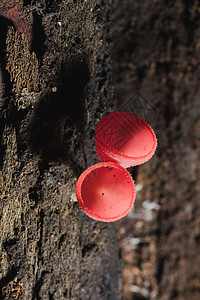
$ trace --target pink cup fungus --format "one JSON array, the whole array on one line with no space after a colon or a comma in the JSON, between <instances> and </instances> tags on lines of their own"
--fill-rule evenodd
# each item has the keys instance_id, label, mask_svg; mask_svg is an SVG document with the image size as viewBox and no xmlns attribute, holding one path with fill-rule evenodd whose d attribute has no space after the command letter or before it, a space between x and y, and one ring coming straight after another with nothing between
<instances>
[{"instance_id":1,"label":"pink cup fungus","mask_svg":"<svg viewBox=\"0 0 200 300\"><path fill-rule=\"evenodd\" d=\"M157 145L157 141L156 136L154 132L148 124L143 120L137 116L129 113L123 112L115 112L109 114L101 119L96 128L95 135L95 143L97 154L100 160L101 161L114 162L118 163L125 168L142 164L146 162L154 155Z\"/></svg>"},{"instance_id":2,"label":"pink cup fungus","mask_svg":"<svg viewBox=\"0 0 200 300\"><path fill-rule=\"evenodd\" d=\"M90 167L81 174L77 182L76 189L76 193L78 202L83 211L90 217L93 219L105 222L112 222L120 219L128 214L133 206L135 199L135 189L133 180L129 172L118 164L111 162L103 162L94 165Z\"/></svg>"}]
</instances>

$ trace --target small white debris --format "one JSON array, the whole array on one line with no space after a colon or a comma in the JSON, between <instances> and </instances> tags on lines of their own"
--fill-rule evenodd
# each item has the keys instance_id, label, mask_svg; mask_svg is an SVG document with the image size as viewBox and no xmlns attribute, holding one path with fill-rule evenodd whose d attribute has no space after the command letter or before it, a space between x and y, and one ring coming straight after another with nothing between
<instances>
[{"instance_id":1,"label":"small white debris","mask_svg":"<svg viewBox=\"0 0 200 300\"><path fill-rule=\"evenodd\" d=\"M136 213L134 210L134 206L133 208L129 213L127 216L129 219L143 219L144 221L148 221L148 222L152 221L155 217L155 211L160 209L160 205L154 202L149 201L151 200L146 200L142 203L142 207L141 208L137 208L137 209ZM139 229L139 226L142 227L142 223L141 225L139 222L138 227Z\"/></svg>"},{"instance_id":2,"label":"small white debris","mask_svg":"<svg viewBox=\"0 0 200 300\"><path fill-rule=\"evenodd\" d=\"M131 292L140 294L144 297L147 298L149 297L149 293L147 289L139 287L139 286L134 285L130 285L129 289Z\"/></svg>"},{"instance_id":3,"label":"small white debris","mask_svg":"<svg viewBox=\"0 0 200 300\"><path fill-rule=\"evenodd\" d=\"M136 183L135 188L136 193L137 193L142 190L143 186L142 184L137 184Z\"/></svg>"},{"instance_id":4,"label":"small white debris","mask_svg":"<svg viewBox=\"0 0 200 300\"><path fill-rule=\"evenodd\" d=\"M143 225L143 222L139 221L137 222L136 222L135 226L139 229L141 229Z\"/></svg>"},{"instance_id":5,"label":"small white debris","mask_svg":"<svg viewBox=\"0 0 200 300\"><path fill-rule=\"evenodd\" d=\"M77 202L76 194L74 192L71 196L70 201L71 202Z\"/></svg>"},{"instance_id":6,"label":"small white debris","mask_svg":"<svg viewBox=\"0 0 200 300\"><path fill-rule=\"evenodd\" d=\"M123 234L121 235L125 234L126 230L124 227L121 227L120 230L120 234Z\"/></svg>"},{"instance_id":7,"label":"small white debris","mask_svg":"<svg viewBox=\"0 0 200 300\"><path fill-rule=\"evenodd\" d=\"M136 245L140 244L141 240L138 238L133 238L135 237L131 238L130 239L130 244L133 246L138 246Z\"/></svg>"},{"instance_id":8,"label":"small white debris","mask_svg":"<svg viewBox=\"0 0 200 300\"><path fill-rule=\"evenodd\" d=\"M124 238L122 241L122 248L124 248L126 252L127 250L128 252L133 250L136 249L139 244L140 244L141 240L138 238L136 238L132 237L134 238L126 237L128 238Z\"/></svg>"},{"instance_id":9,"label":"small white debris","mask_svg":"<svg viewBox=\"0 0 200 300\"><path fill-rule=\"evenodd\" d=\"M143 286L147 288L150 287L150 282L146 280L142 283L145 285Z\"/></svg>"},{"instance_id":10,"label":"small white debris","mask_svg":"<svg viewBox=\"0 0 200 300\"><path fill-rule=\"evenodd\" d=\"M52 92L57 92L57 87L52 87Z\"/></svg>"},{"instance_id":11,"label":"small white debris","mask_svg":"<svg viewBox=\"0 0 200 300\"><path fill-rule=\"evenodd\" d=\"M63 24L59 21L58 24L60 26Z\"/></svg>"},{"instance_id":12,"label":"small white debris","mask_svg":"<svg viewBox=\"0 0 200 300\"><path fill-rule=\"evenodd\" d=\"M150 210L158 210L160 207L160 205L154 202L149 201L151 200L147 200L143 202L142 205L144 209L152 211Z\"/></svg>"}]
</instances>

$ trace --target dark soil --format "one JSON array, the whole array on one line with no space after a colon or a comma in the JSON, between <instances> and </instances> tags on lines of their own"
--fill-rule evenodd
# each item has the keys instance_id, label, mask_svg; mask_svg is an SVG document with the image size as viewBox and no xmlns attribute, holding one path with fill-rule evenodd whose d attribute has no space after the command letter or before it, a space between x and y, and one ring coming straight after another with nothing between
<instances>
[{"instance_id":1,"label":"dark soil","mask_svg":"<svg viewBox=\"0 0 200 300\"><path fill-rule=\"evenodd\" d=\"M148 163L130 170L136 182L137 196L134 212L132 212L118 224L119 230L119 239L123 264L122 271L125 284L125 300L157 299L162 300L200 300L200 158L200 36L199 1L138 1L129 1L113 1L112 22L112 28L113 48L112 52L113 66L113 76L115 83L115 92L116 110L124 110L138 114L146 120L155 131L158 138L158 148L155 156Z\"/></svg>"}]
</instances>

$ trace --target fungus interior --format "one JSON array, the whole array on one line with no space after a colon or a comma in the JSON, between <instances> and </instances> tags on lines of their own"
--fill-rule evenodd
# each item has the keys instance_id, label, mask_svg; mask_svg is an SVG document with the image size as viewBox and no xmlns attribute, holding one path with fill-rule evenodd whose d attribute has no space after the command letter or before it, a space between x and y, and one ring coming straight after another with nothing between
<instances>
[{"instance_id":1,"label":"fungus interior","mask_svg":"<svg viewBox=\"0 0 200 300\"><path fill-rule=\"evenodd\" d=\"M113 168L101 167L93 171L95 172L89 172L86 176L82 184L81 190L81 194L84 204L89 211L93 214L100 217L107 218L114 218L123 214L132 207L133 197L134 197L133 186L133 181L131 182L129 177L126 173L127 171L120 168Z\"/></svg>"}]
</instances>

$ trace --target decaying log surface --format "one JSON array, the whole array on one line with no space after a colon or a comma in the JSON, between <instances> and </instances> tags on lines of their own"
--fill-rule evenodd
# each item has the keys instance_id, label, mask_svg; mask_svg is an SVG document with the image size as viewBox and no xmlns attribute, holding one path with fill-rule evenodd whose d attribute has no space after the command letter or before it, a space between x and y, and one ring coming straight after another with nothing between
<instances>
[{"instance_id":1,"label":"decaying log surface","mask_svg":"<svg viewBox=\"0 0 200 300\"><path fill-rule=\"evenodd\" d=\"M94 145L94 130L99 119L109 111L112 105L113 87L111 77L109 24L110 8L109 1L75 1L71 0L55 1L44 0L40 1L13 1L6 2L2 1L0 5L1 40L0 103L0 209L1 213L0 244L1 265L0 270L0 299L105 299L117 299L118 289L118 268L117 263L118 255L115 225L90 220L80 209L75 199L75 186L78 177L84 169L98 161Z\"/></svg>"}]
</instances>

